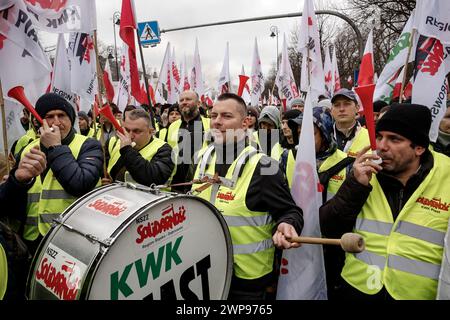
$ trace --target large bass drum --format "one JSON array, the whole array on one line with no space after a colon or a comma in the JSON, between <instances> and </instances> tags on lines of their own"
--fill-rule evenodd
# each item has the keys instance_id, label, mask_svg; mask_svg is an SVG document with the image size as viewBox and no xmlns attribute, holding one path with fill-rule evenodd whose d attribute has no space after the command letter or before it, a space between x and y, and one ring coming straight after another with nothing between
<instances>
[{"instance_id":1,"label":"large bass drum","mask_svg":"<svg viewBox=\"0 0 450 320\"><path fill-rule=\"evenodd\" d=\"M188 299L193 300L227 299L233 267L231 238L226 224L222 216L214 206L198 197L161 192L153 189L129 184L120 184L116 183L95 190L79 199L66 210L54 224L41 243L33 260L27 286L28 299L59 299L64 300L87 299L115 300L128 299Z\"/></svg>"}]
</instances>

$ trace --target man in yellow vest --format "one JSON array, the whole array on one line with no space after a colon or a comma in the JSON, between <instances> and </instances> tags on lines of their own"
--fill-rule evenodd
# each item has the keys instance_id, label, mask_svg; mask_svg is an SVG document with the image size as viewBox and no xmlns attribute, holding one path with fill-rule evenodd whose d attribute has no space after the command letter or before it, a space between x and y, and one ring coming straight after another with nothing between
<instances>
[{"instance_id":1,"label":"man in yellow vest","mask_svg":"<svg viewBox=\"0 0 450 320\"><path fill-rule=\"evenodd\" d=\"M16 199L20 193L25 197L28 189L32 186L35 177L40 175L46 169L46 159L45 154L36 147L31 149L28 153L24 155L18 166L11 171L6 181L0 185L0 207L2 208L0 216L1 219L6 218L5 220L16 218L17 212L25 212L26 208L26 202L18 203L13 203L12 199ZM17 256L18 252L16 247L17 243L12 241L11 232L7 230L8 226L0 224L0 299L21 300L25 299L25 288L28 272L27 265L27 256L23 257Z\"/></svg>"},{"instance_id":2,"label":"man in yellow vest","mask_svg":"<svg viewBox=\"0 0 450 320\"><path fill-rule=\"evenodd\" d=\"M165 142L153 136L154 131L149 114L142 109L137 109L128 112L123 125L125 129L126 133L116 132L120 143L116 143L110 155L107 155L108 162L107 163L108 173L112 179L102 178L102 184L109 183L115 180L133 182L148 186L152 184L165 184L170 177L174 168L174 163L171 158L172 148Z\"/></svg>"},{"instance_id":3,"label":"man in yellow vest","mask_svg":"<svg viewBox=\"0 0 450 320\"><path fill-rule=\"evenodd\" d=\"M359 108L355 93L351 90L343 88L335 93L331 100L332 105L331 109L331 113L335 122L334 127L334 138L338 145L338 149L345 152L350 156L355 157L358 152L365 146L369 145L369 138L367 129L362 127L356 119Z\"/></svg>"},{"instance_id":4,"label":"man in yellow vest","mask_svg":"<svg viewBox=\"0 0 450 320\"><path fill-rule=\"evenodd\" d=\"M232 93L221 94L211 111L211 133L215 142L202 149L194 177L199 178L219 176L214 183L206 189L198 189L202 184L194 184L192 188L194 194L212 203L223 215L231 234L233 248L234 268L229 296L231 300L246 299L257 300L265 298L266 287L272 283L275 246L286 249L299 246L286 241L286 237L299 235L303 226L302 211L295 204L279 169L278 162L257 151L246 138L246 105L242 98Z\"/></svg>"},{"instance_id":5,"label":"man in yellow vest","mask_svg":"<svg viewBox=\"0 0 450 320\"><path fill-rule=\"evenodd\" d=\"M362 235L366 243L366 250L357 254L347 253L345 263L341 273L342 280L339 297L354 299L435 299L443 253L444 240L450 215L450 194L447 189L450 184L450 159L443 155L429 150L429 132L431 124L431 112L426 106L411 104L398 104L392 106L378 122L376 126L378 156L367 153L368 147L361 151L354 162L353 169L335 196L320 209L321 230L324 237L339 238L343 233L352 231ZM379 159L383 160L380 165L370 160Z\"/></svg>"},{"instance_id":6,"label":"man in yellow vest","mask_svg":"<svg viewBox=\"0 0 450 320\"><path fill-rule=\"evenodd\" d=\"M41 175L37 177L28 192L28 196L21 200L27 203L27 216L24 227L23 236L31 252L34 253L40 241L50 228L53 219L57 219L64 210L77 199L93 189L99 184L102 171L103 153L99 142L91 138L77 134L74 129L75 111L68 101L59 95L52 93L47 93L40 97L36 103L36 110L43 120L43 125L40 129L40 137L25 148L23 154L27 153L33 147L37 146L45 153L47 160L47 167Z\"/></svg>"},{"instance_id":7,"label":"man in yellow vest","mask_svg":"<svg viewBox=\"0 0 450 320\"><path fill-rule=\"evenodd\" d=\"M182 117L169 125L167 132L166 140L174 150L178 157L176 165L176 171L171 184L183 183L192 180L192 172L190 172L191 164L196 160L195 153L200 150L205 143L206 137L205 133L209 131L209 119L205 117L201 116L199 109L201 102L197 92L188 90L181 93L179 97L179 107ZM183 186L179 187L173 187L171 190L183 193L189 191L189 186Z\"/></svg>"}]
</instances>

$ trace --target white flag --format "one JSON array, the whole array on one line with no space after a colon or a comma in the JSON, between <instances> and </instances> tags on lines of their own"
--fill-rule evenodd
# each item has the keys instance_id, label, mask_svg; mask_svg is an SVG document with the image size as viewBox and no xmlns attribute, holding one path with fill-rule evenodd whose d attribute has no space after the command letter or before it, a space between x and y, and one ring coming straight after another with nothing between
<instances>
[{"instance_id":1,"label":"white flag","mask_svg":"<svg viewBox=\"0 0 450 320\"><path fill-rule=\"evenodd\" d=\"M18 19L25 21L30 18L36 26L44 31L55 33L59 33L80 32L89 33L97 29L96 16L96 0L23 0L16 2L25 3L21 8L22 12Z\"/></svg>"},{"instance_id":2,"label":"white flag","mask_svg":"<svg viewBox=\"0 0 450 320\"><path fill-rule=\"evenodd\" d=\"M222 69L220 75L219 74L218 86L218 90L219 94L229 92L231 92L231 88L229 67L229 44L227 41L225 52Z\"/></svg>"},{"instance_id":3,"label":"white flag","mask_svg":"<svg viewBox=\"0 0 450 320\"><path fill-rule=\"evenodd\" d=\"M181 64L180 68L181 72L180 78L179 91L180 93L190 89L187 64L186 55L184 55L184 59Z\"/></svg>"},{"instance_id":4,"label":"white flag","mask_svg":"<svg viewBox=\"0 0 450 320\"><path fill-rule=\"evenodd\" d=\"M65 42L64 38L64 34L59 34L57 44L56 56L53 71L51 91L61 96L71 103L74 109L76 105L75 100L75 94L72 93L71 84L71 80L70 65Z\"/></svg>"},{"instance_id":5,"label":"white flag","mask_svg":"<svg viewBox=\"0 0 450 320\"><path fill-rule=\"evenodd\" d=\"M275 84L277 85L279 91L286 99L287 105L289 105L291 101L299 96L299 94L292 71L291 65L289 59L287 48L286 38L284 34L282 54L280 66L278 73L275 80Z\"/></svg>"},{"instance_id":6,"label":"white flag","mask_svg":"<svg viewBox=\"0 0 450 320\"><path fill-rule=\"evenodd\" d=\"M395 45L391 51L385 66L377 81L373 101L382 100L390 104L395 81L400 70L405 64L410 43L410 38L412 33L414 22L415 12L413 11ZM414 52L416 51L418 36L414 36L411 54L409 58L409 62L414 61Z\"/></svg>"},{"instance_id":7,"label":"white flag","mask_svg":"<svg viewBox=\"0 0 450 320\"><path fill-rule=\"evenodd\" d=\"M123 111L128 103L131 97L130 91L131 89L131 79L130 74L129 63L127 63L128 55L129 50L127 45L124 41L121 49L120 62L119 66L120 70L120 74L119 78L118 89L116 90L116 94L114 99L114 103L118 106L119 110Z\"/></svg>"},{"instance_id":8,"label":"white flag","mask_svg":"<svg viewBox=\"0 0 450 320\"><path fill-rule=\"evenodd\" d=\"M15 18L11 12L14 7L4 11L0 15L0 77L2 84L4 96L7 96L9 90L14 87L19 86L24 87L25 95L33 105L39 97L45 93L50 84L50 75L52 67L48 58L44 53L38 38L34 36L32 23L30 22L28 34L22 25L16 26L15 22Z\"/></svg>"},{"instance_id":9,"label":"white flag","mask_svg":"<svg viewBox=\"0 0 450 320\"><path fill-rule=\"evenodd\" d=\"M446 0L416 0L416 9L417 19L415 24L417 27L419 34L439 39L444 44L450 44L450 1Z\"/></svg>"},{"instance_id":10,"label":"white flag","mask_svg":"<svg viewBox=\"0 0 450 320\"><path fill-rule=\"evenodd\" d=\"M336 92L341 89L340 77L337 60L336 53L336 47L335 45L333 49L332 60L332 76L333 76L332 80L333 86L333 90L332 95Z\"/></svg>"},{"instance_id":11,"label":"white flag","mask_svg":"<svg viewBox=\"0 0 450 320\"><path fill-rule=\"evenodd\" d=\"M302 232L302 236L321 238L321 234L319 220L319 209L322 204L322 195L319 188L319 181L316 166L315 145L313 121L313 108L311 98L309 91L306 98L300 137L299 140L299 147L296 160L291 193L295 202L303 211L304 226ZM283 250L283 258L284 262L283 267L286 270L280 274L278 282L277 299L284 300L322 300L327 299L327 295L325 271L322 245L304 244L299 248Z\"/></svg>"},{"instance_id":12,"label":"white flag","mask_svg":"<svg viewBox=\"0 0 450 320\"><path fill-rule=\"evenodd\" d=\"M202 72L198 43L198 39L196 39L196 42L194 56L193 67L191 71L190 84L191 89L196 92L199 96L201 99L201 97L204 93L204 89Z\"/></svg>"},{"instance_id":13,"label":"white flag","mask_svg":"<svg viewBox=\"0 0 450 320\"><path fill-rule=\"evenodd\" d=\"M325 91L324 75L322 61L319 36L317 25L317 21L314 9L314 5L312 0L305 0L301 20L299 32L298 49L302 54L303 60L305 60L306 70L307 74L309 71L309 77L303 77L303 72L302 75L301 90L306 92L309 88L313 96L311 101L316 101L319 95L324 93Z\"/></svg>"},{"instance_id":14,"label":"white flag","mask_svg":"<svg viewBox=\"0 0 450 320\"><path fill-rule=\"evenodd\" d=\"M20 121L20 117L22 116L23 108L17 101L10 100L9 98L4 99L5 111L6 128L7 132L7 139L8 147L10 150L14 142L26 133ZM0 140L0 153L4 154L4 143L3 136ZM3 132L2 121L0 121L0 132Z\"/></svg>"},{"instance_id":15,"label":"white flag","mask_svg":"<svg viewBox=\"0 0 450 320\"><path fill-rule=\"evenodd\" d=\"M255 43L254 47L253 60L251 74L251 83L252 87L251 94L251 106L259 106L259 101L263 92L265 88L264 83L264 76L262 72L261 63L257 42L255 37Z\"/></svg>"},{"instance_id":16,"label":"white flag","mask_svg":"<svg viewBox=\"0 0 450 320\"><path fill-rule=\"evenodd\" d=\"M180 72L176 63L175 48L173 48L171 58L171 71L173 79L173 95L174 93L175 102L177 102L180 94L181 93L180 89L180 85L181 81Z\"/></svg>"},{"instance_id":17,"label":"white flag","mask_svg":"<svg viewBox=\"0 0 450 320\"><path fill-rule=\"evenodd\" d=\"M333 69L332 63L329 52L329 46L327 45L325 49L324 71L325 79L325 88L328 95L330 97L332 96L334 92Z\"/></svg>"},{"instance_id":18,"label":"white flag","mask_svg":"<svg viewBox=\"0 0 450 320\"><path fill-rule=\"evenodd\" d=\"M446 110L447 95L446 64L444 60L444 48L442 44L438 39L426 37L421 35L418 41L415 61L414 82L412 93L412 103L421 104L430 108L432 119L432 123L429 135L430 140L435 142L438 136L440 122L444 115Z\"/></svg>"},{"instance_id":19,"label":"white flag","mask_svg":"<svg viewBox=\"0 0 450 320\"><path fill-rule=\"evenodd\" d=\"M94 103L95 95L98 90L96 67L96 57L92 35L84 33L71 33L69 38L68 51L71 69L71 81L72 91L91 104Z\"/></svg>"}]
</instances>

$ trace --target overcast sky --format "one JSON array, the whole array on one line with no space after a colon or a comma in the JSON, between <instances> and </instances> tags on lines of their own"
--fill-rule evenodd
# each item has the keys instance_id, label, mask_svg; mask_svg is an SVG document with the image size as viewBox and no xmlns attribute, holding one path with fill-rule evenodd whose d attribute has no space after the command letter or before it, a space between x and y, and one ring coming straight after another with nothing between
<instances>
[{"instance_id":1,"label":"overcast sky","mask_svg":"<svg viewBox=\"0 0 450 320\"><path fill-rule=\"evenodd\" d=\"M196 37L199 41L199 49L204 77L207 86L216 88L224 57L226 42L229 41L230 59L230 73L233 83L237 85L239 73L243 64L247 75L251 72L254 39L257 38L263 71L266 77L276 58L277 47L275 38L270 37L270 27L274 25L279 28L279 51L281 52L284 32L288 38L290 33L300 21L299 17L217 26L170 32L161 34L161 43L155 47L143 49L146 66L152 68L147 73L153 72L155 68L159 72L167 43L170 42L175 48L177 63L179 64L186 53L188 67L191 69ZM228 0L224 1L204 0L165 0L161 1L135 0L136 13L138 22L158 20L160 30L222 21L291 13L301 12L303 5L303 0ZM113 18L114 11L121 11L121 0L97 0L97 16L98 36L99 40L108 45L114 45ZM56 37L44 39L44 46L56 44ZM117 44L118 48L122 45L116 28ZM342 0L331 0L327 2L342 2Z\"/></svg>"}]
</instances>

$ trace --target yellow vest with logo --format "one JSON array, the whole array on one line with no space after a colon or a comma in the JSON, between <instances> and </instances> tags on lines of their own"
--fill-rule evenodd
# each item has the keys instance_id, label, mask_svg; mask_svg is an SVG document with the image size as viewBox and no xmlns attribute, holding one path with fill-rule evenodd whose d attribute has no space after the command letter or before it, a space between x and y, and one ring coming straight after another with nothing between
<instances>
[{"instance_id":1,"label":"yellow vest with logo","mask_svg":"<svg viewBox=\"0 0 450 320\"><path fill-rule=\"evenodd\" d=\"M0 300L2 300L6 292L8 279L8 272L7 257L5 252L4 249L0 243Z\"/></svg>"},{"instance_id":2,"label":"yellow vest with logo","mask_svg":"<svg viewBox=\"0 0 450 320\"><path fill-rule=\"evenodd\" d=\"M162 146L166 144L163 140L153 137L152 141L139 151L139 153L142 157L148 161L150 161ZM111 153L111 157L109 161L107 170L110 175L112 169L117 162L121 156L120 151L120 142L118 141L115 145ZM125 173L125 182L136 182L129 173L127 170ZM115 143L112 140L111 142Z\"/></svg>"},{"instance_id":3,"label":"yellow vest with logo","mask_svg":"<svg viewBox=\"0 0 450 320\"><path fill-rule=\"evenodd\" d=\"M31 241L36 239L40 233L43 237L50 229L53 219L57 218L68 206L74 202L77 198L66 192L53 174L52 170L49 169L42 183L41 176L36 177L34 184L28 191L27 200L27 217L24 229L24 238ZM83 144L88 138L76 133L74 138L68 146L72 153L76 160ZM39 138L25 148L22 157L33 147L41 143Z\"/></svg>"},{"instance_id":4,"label":"yellow vest with logo","mask_svg":"<svg viewBox=\"0 0 450 320\"><path fill-rule=\"evenodd\" d=\"M370 141L368 131L365 127L361 127L351 142L351 144L343 150L343 151L347 153L348 156L355 157L360 150L370 145Z\"/></svg>"},{"instance_id":5,"label":"yellow vest with logo","mask_svg":"<svg viewBox=\"0 0 450 320\"><path fill-rule=\"evenodd\" d=\"M346 260L341 275L350 284L357 289L367 294L377 294L384 286L391 296L396 299L408 299L419 300L436 298L438 280L443 253L444 239L447 230L450 213L450 194L446 188L450 185L450 159L433 151L434 165L432 169L401 210L395 223L388 202L375 176L372 177L371 184L373 188L356 221L354 232L361 234L365 238L366 248L361 254L346 254Z\"/></svg>"},{"instance_id":6,"label":"yellow vest with logo","mask_svg":"<svg viewBox=\"0 0 450 320\"><path fill-rule=\"evenodd\" d=\"M273 268L274 250L272 239L272 232L274 225L271 215L267 212L255 212L248 209L245 201L248 188L256 167L263 154L259 154L254 147L249 146L243 150L236 160L231 164L225 177L221 178L222 184L215 184L198 194L198 196L212 203L222 214L227 223L232 238L234 265L234 273L238 278L249 279L257 279L271 272ZM203 153L195 174L195 179L204 177L205 175L214 176L216 157L213 144ZM201 184L194 184L192 190L198 188Z\"/></svg>"},{"instance_id":7,"label":"yellow vest with logo","mask_svg":"<svg viewBox=\"0 0 450 320\"><path fill-rule=\"evenodd\" d=\"M346 168L343 168L339 173L335 175L329 180L327 188L327 200L331 199L337 192L342 184L346 177ZM329 169L347 157L346 153L345 153L338 149L323 162L319 168L318 173L323 172ZM289 150L286 168L286 175L288 183L289 188L292 188L293 179L295 168L295 159L292 150Z\"/></svg>"},{"instance_id":8,"label":"yellow vest with logo","mask_svg":"<svg viewBox=\"0 0 450 320\"><path fill-rule=\"evenodd\" d=\"M26 134L21 137L18 139L14 149L13 152L14 157L15 157L19 154L21 150L25 148L25 147L36 139L37 139L37 136L34 130L32 129L28 129L30 130L27 130Z\"/></svg>"}]
</instances>

